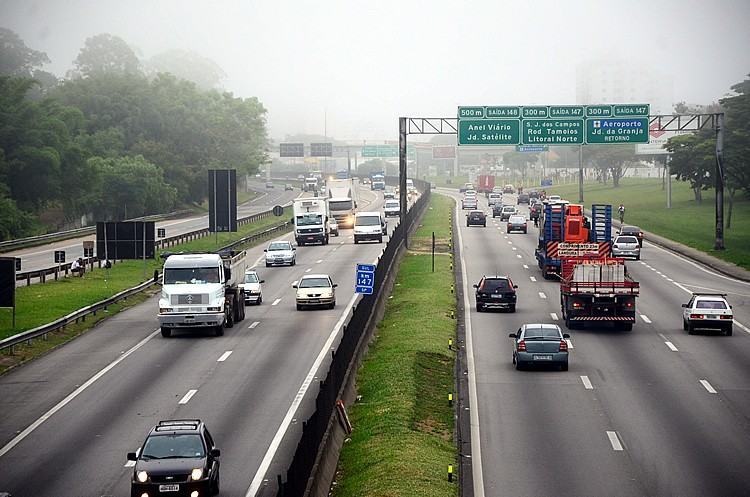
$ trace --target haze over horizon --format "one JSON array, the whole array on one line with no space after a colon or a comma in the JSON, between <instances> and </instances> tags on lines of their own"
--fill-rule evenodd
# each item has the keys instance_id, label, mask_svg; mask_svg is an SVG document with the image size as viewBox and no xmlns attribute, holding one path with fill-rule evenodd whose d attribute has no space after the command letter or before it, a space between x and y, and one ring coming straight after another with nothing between
<instances>
[{"instance_id":1,"label":"haze over horizon","mask_svg":"<svg viewBox=\"0 0 750 497\"><path fill-rule=\"evenodd\" d=\"M257 96L268 110L269 135L276 140L295 133L327 134L338 139L363 140L394 139L399 116L454 116L458 105L576 104L576 65L592 59L615 57L650 67L671 77L674 100L705 105L728 93L730 86L745 79L750 71L750 29L750 3L745 0L651 2L639 0L617 5L599 1L552 2L477 1L464 3L435 0L426 9L422 3L387 0L373 4L339 0L323 2L225 1L217 5L194 1L126 2L76 0L69 2L0 0L1 25L17 32L29 47L47 53L52 62L45 68L63 78L87 38L104 32L123 38L143 60L169 49L190 50L217 62L227 75L222 87L240 97Z\"/></svg>"}]
</instances>

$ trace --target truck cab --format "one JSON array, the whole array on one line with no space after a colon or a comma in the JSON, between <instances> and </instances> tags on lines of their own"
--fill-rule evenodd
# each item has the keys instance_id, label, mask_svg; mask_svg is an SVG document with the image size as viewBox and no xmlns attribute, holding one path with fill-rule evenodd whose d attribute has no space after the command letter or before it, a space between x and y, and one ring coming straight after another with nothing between
<instances>
[{"instance_id":1,"label":"truck cab","mask_svg":"<svg viewBox=\"0 0 750 497\"><path fill-rule=\"evenodd\" d=\"M328 199L324 197L315 197L311 198L303 198L295 199L293 203L294 223L294 227L295 239L298 246L302 246L309 243L320 243L324 245L328 244L330 235Z\"/></svg>"}]
</instances>

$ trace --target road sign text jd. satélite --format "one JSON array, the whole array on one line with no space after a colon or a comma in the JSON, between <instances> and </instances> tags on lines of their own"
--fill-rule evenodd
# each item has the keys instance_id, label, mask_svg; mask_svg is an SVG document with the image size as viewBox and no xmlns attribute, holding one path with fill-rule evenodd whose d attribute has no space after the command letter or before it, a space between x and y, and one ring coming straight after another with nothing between
<instances>
[{"instance_id":1,"label":"road sign text jd. sat\u00e9lite","mask_svg":"<svg viewBox=\"0 0 750 497\"><path fill-rule=\"evenodd\" d=\"M357 264L355 288L355 293L366 294L373 294L375 281L375 274L376 266L371 264Z\"/></svg>"}]
</instances>

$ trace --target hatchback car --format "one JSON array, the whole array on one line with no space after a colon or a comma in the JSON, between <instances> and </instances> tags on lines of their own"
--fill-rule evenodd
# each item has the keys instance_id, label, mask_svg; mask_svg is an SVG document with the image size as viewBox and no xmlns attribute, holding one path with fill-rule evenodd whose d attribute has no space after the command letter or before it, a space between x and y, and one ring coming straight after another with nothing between
<instances>
[{"instance_id":1,"label":"hatchback car","mask_svg":"<svg viewBox=\"0 0 750 497\"><path fill-rule=\"evenodd\" d=\"M273 189L275 187L273 182L266 182L265 187L268 189Z\"/></svg>"},{"instance_id":2,"label":"hatchback car","mask_svg":"<svg viewBox=\"0 0 750 497\"><path fill-rule=\"evenodd\" d=\"M478 205L477 198L474 196L466 196L462 201L462 208L463 210L470 209L477 209Z\"/></svg>"},{"instance_id":3,"label":"hatchback car","mask_svg":"<svg viewBox=\"0 0 750 497\"><path fill-rule=\"evenodd\" d=\"M488 203L491 207L492 206L498 203L502 204L502 194L494 193L489 193L488 196Z\"/></svg>"},{"instance_id":4,"label":"hatchback car","mask_svg":"<svg viewBox=\"0 0 750 497\"><path fill-rule=\"evenodd\" d=\"M633 236L625 236L621 235L616 237L612 246L612 257L632 257L639 261L640 258L640 246L637 238Z\"/></svg>"},{"instance_id":5,"label":"hatchback car","mask_svg":"<svg viewBox=\"0 0 750 497\"><path fill-rule=\"evenodd\" d=\"M520 231L527 234L527 221L524 215L513 215L508 218L506 232L510 233L514 231Z\"/></svg>"},{"instance_id":6,"label":"hatchback car","mask_svg":"<svg viewBox=\"0 0 750 497\"><path fill-rule=\"evenodd\" d=\"M338 285L334 284L329 276L325 274L304 275L302 279L292 285L296 290L295 298L297 310L301 310L306 307L327 307L332 310L336 304L335 289Z\"/></svg>"},{"instance_id":7,"label":"hatchback car","mask_svg":"<svg viewBox=\"0 0 750 497\"><path fill-rule=\"evenodd\" d=\"M635 236L638 240L640 246L642 247L643 243L644 235L643 231L637 226L622 226L618 233L621 235L626 235Z\"/></svg>"},{"instance_id":8,"label":"hatchback car","mask_svg":"<svg viewBox=\"0 0 750 497\"><path fill-rule=\"evenodd\" d=\"M339 237L339 226L337 221L334 217L330 217L328 222L330 235Z\"/></svg>"},{"instance_id":9,"label":"hatchback car","mask_svg":"<svg viewBox=\"0 0 750 497\"><path fill-rule=\"evenodd\" d=\"M551 364L556 365L563 371L568 371L568 344L566 340L570 336L566 333L562 333L560 327L554 324L523 324L516 333L510 333L509 337L514 339L512 361L517 370L521 370L527 365Z\"/></svg>"},{"instance_id":10,"label":"hatchback car","mask_svg":"<svg viewBox=\"0 0 750 497\"><path fill-rule=\"evenodd\" d=\"M517 285L513 284L509 277L505 276L483 276L478 284L474 285L477 312L481 312L487 309L506 309L514 313L516 309L517 297L516 293Z\"/></svg>"},{"instance_id":11,"label":"hatchback car","mask_svg":"<svg viewBox=\"0 0 750 497\"><path fill-rule=\"evenodd\" d=\"M530 200L529 194L525 193L520 193L517 198L517 204L529 204Z\"/></svg>"},{"instance_id":12,"label":"hatchback car","mask_svg":"<svg viewBox=\"0 0 750 497\"><path fill-rule=\"evenodd\" d=\"M170 495L215 495L219 493L220 487L219 462L220 452L204 423L198 419L163 420L151 429L145 441L138 451L127 454L127 459L134 462L131 484L131 497Z\"/></svg>"},{"instance_id":13,"label":"hatchback car","mask_svg":"<svg viewBox=\"0 0 750 497\"><path fill-rule=\"evenodd\" d=\"M515 192L514 188L512 184L506 184L503 188L503 193L512 194Z\"/></svg>"},{"instance_id":14,"label":"hatchback car","mask_svg":"<svg viewBox=\"0 0 750 497\"><path fill-rule=\"evenodd\" d=\"M466 219L466 226L478 225L481 226L486 227L486 216L484 212L480 210L473 210L468 213Z\"/></svg>"},{"instance_id":15,"label":"hatchback car","mask_svg":"<svg viewBox=\"0 0 750 497\"><path fill-rule=\"evenodd\" d=\"M683 329L692 335L697 328L706 329L717 329L725 332L727 336L732 336L733 326L733 317L732 306L726 301L726 294L694 293L692 297L688 303L682 304L683 310Z\"/></svg>"},{"instance_id":16,"label":"hatchback car","mask_svg":"<svg viewBox=\"0 0 750 497\"><path fill-rule=\"evenodd\" d=\"M238 285L242 292L246 304L256 304L260 305L262 302L262 284L265 280L260 279L256 271L252 270L246 270L243 282Z\"/></svg>"},{"instance_id":17,"label":"hatchback car","mask_svg":"<svg viewBox=\"0 0 750 497\"><path fill-rule=\"evenodd\" d=\"M503 214L502 213L503 205L499 203L497 203L492 206L492 218L499 217Z\"/></svg>"},{"instance_id":18,"label":"hatchback car","mask_svg":"<svg viewBox=\"0 0 750 497\"><path fill-rule=\"evenodd\" d=\"M460 187L459 191L462 193L466 192L468 190L474 190L473 184L471 183L466 183L461 187Z\"/></svg>"},{"instance_id":19,"label":"hatchback car","mask_svg":"<svg viewBox=\"0 0 750 497\"><path fill-rule=\"evenodd\" d=\"M287 183L284 187L285 191L293 191L293 187L292 185Z\"/></svg>"},{"instance_id":20,"label":"hatchback car","mask_svg":"<svg viewBox=\"0 0 750 497\"><path fill-rule=\"evenodd\" d=\"M518 213L514 206L505 205L503 207L500 215L501 221L506 221L512 216Z\"/></svg>"},{"instance_id":21,"label":"hatchback car","mask_svg":"<svg viewBox=\"0 0 750 497\"><path fill-rule=\"evenodd\" d=\"M384 204L383 210L385 217L391 217L389 216L399 217L401 213L400 204L399 200L387 200Z\"/></svg>"},{"instance_id":22,"label":"hatchback car","mask_svg":"<svg viewBox=\"0 0 750 497\"><path fill-rule=\"evenodd\" d=\"M268 248L264 250L265 254L265 262L267 267L274 265L287 265L294 266L296 263L296 248L293 247L289 241L274 241L269 244Z\"/></svg>"}]
</instances>

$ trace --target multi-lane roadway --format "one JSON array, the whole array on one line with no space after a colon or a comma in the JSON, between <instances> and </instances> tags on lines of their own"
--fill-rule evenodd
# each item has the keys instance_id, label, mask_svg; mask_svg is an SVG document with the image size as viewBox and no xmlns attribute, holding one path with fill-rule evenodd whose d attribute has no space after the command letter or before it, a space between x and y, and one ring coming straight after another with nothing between
<instances>
[{"instance_id":1,"label":"multi-lane roadway","mask_svg":"<svg viewBox=\"0 0 750 497\"><path fill-rule=\"evenodd\" d=\"M51 353L0 377L0 397L4 408L0 425L0 490L17 496L43 497L128 495L132 469L125 459L126 453L138 449L149 429L162 419L199 418L206 422L221 450L221 478L222 496L273 495L277 473L282 475L291 459L304 421L312 411L318 383L326 374L330 353L340 338L341 327L357 297L354 293L355 263L372 263L381 253L385 244L369 243L354 245L350 230L344 230L327 245L298 247L296 266L265 268L262 245L248 250L247 258L265 280L263 305L246 307L246 319L219 337L185 334L164 340L157 331L155 298L102 322L97 328ZM327 272L338 285L336 309L296 311L292 283L302 275ZM383 194L362 190L360 209L381 209ZM280 239L294 240L291 232ZM397 221L389 220L389 233Z\"/></svg>"},{"instance_id":2,"label":"multi-lane roadway","mask_svg":"<svg viewBox=\"0 0 750 497\"><path fill-rule=\"evenodd\" d=\"M457 207L458 240L466 283L466 326L471 344L474 396L474 486L477 496L645 496L750 496L750 312L750 284L727 277L645 241L641 261L628 262L629 274L641 284L637 322L630 333L597 326L571 331L570 371L544 370L516 371L511 362L512 340L507 337L524 323L557 323L567 332L560 315L559 282L544 280L534 257L538 230L530 223L529 234L506 234L505 223L488 216L488 227L466 227L459 201ZM682 328L681 307L693 291L726 292L736 317L734 336L709 333L690 336ZM476 312L472 286L485 274L509 275L519 287L517 313ZM484 198L480 197L480 207L490 213ZM515 196L504 199L515 204Z\"/></svg>"}]
</instances>

